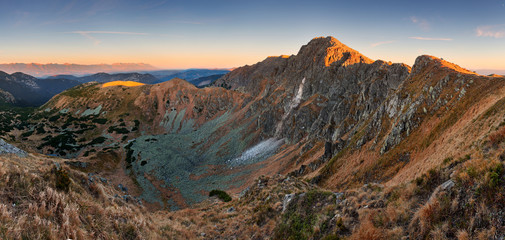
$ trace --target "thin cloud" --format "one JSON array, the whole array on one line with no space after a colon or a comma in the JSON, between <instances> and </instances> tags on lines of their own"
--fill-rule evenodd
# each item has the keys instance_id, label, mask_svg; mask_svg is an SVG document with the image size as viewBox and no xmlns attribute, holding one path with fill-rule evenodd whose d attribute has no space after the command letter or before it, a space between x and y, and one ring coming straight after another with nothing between
<instances>
[{"instance_id":1,"label":"thin cloud","mask_svg":"<svg viewBox=\"0 0 505 240\"><path fill-rule=\"evenodd\" d=\"M505 25L496 25L492 26L490 25L488 26L480 26L476 28L476 36L479 37L486 37L501 38L505 37Z\"/></svg>"},{"instance_id":2,"label":"thin cloud","mask_svg":"<svg viewBox=\"0 0 505 240\"><path fill-rule=\"evenodd\" d=\"M149 35L146 33L128 32L124 32L108 31L107 31L74 31L69 33L84 34L109 34L126 35Z\"/></svg>"},{"instance_id":3,"label":"thin cloud","mask_svg":"<svg viewBox=\"0 0 505 240\"><path fill-rule=\"evenodd\" d=\"M95 34L100 34L119 35L148 35L147 33L129 32L108 31L107 31L73 31L68 33L78 34L92 41L93 41L94 45L98 45L102 42L93 36Z\"/></svg>"},{"instance_id":4,"label":"thin cloud","mask_svg":"<svg viewBox=\"0 0 505 240\"><path fill-rule=\"evenodd\" d=\"M383 42L378 42L371 44L372 47L376 47L382 45L394 43L397 41L381 41Z\"/></svg>"},{"instance_id":5,"label":"thin cloud","mask_svg":"<svg viewBox=\"0 0 505 240\"><path fill-rule=\"evenodd\" d=\"M92 41L93 41L93 42L95 46L100 44L101 42L101 41L95 38L88 33L84 32L74 32L77 33Z\"/></svg>"},{"instance_id":6,"label":"thin cloud","mask_svg":"<svg viewBox=\"0 0 505 240\"><path fill-rule=\"evenodd\" d=\"M429 31L431 27L429 22L427 20L423 19L413 16L410 19L412 23L413 23L419 26L422 30L426 31Z\"/></svg>"},{"instance_id":7,"label":"thin cloud","mask_svg":"<svg viewBox=\"0 0 505 240\"><path fill-rule=\"evenodd\" d=\"M431 38L423 37L419 37L415 36L417 37L408 37L411 39L421 40L428 41L453 41L453 39L449 38Z\"/></svg>"},{"instance_id":8,"label":"thin cloud","mask_svg":"<svg viewBox=\"0 0 505 240\"><path fill-rule=\"evenodd\" d=\"M168 21L172 23L184 24L199 25L203 24L203 22L193 21L176 20L172 21Z\"/></svg>"}]
</instances>

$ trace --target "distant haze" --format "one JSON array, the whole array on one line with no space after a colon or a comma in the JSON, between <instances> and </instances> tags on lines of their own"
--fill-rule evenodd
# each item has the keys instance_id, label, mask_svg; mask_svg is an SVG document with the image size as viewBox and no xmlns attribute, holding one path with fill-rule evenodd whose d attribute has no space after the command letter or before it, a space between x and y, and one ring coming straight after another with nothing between
<instances>
[{"instance_id":1,"label":"distant haze","mask_svg":"<svg viewBox=\"0 0 505 240\"><path fill-rule=\"evenodd\" d=\"M501 69L502 70L498 69L475 69L474 71L479 74L484 75L496 74L499 75L505 75L505 70Z\"/></svg>"},{"instance_id":2,"label":"distant haze","mask_svg":"<svg viewBox=\"0 0 505 240\"><path fill-rule=\"evenodd\" d=\"M156 70L158 69L148 64L140 63L127 63L105 64L84 65L74 64L52 64L22 63L11 63L9 64L0 64L0 70L11 74L17 72L22 72L37 77L43 77L62 74L77 75L82 75L91 74L99 72L113 73L116 72L130 72L145 71Z\"/></svg>"}]
</instances>

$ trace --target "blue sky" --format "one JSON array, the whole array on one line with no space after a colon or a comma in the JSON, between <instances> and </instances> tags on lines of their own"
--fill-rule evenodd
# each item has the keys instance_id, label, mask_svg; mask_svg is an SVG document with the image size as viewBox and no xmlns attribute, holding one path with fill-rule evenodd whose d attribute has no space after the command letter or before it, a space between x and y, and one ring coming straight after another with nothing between
<instances>
[{"instance_id":1,"label":"blue sky","mask_svg":"<svg viewBox=\"0 0 505 240\"><path fill-rule=\"evenodd\" d=\"M88 1L61 0L45 1L0 1L0 63L21 62L54 63L79 63L83 64L129 62L141 62L164 68L217 67L234 67L258 62L271 55L296 54L301 46L317 36L334 36L342 42L371 58L405 63L412 65L416 57L422 54L436 55L470 69L505 69L505 0L473 1L262 1L127 1L114 0Z\"/></svg>"}]
</instances>

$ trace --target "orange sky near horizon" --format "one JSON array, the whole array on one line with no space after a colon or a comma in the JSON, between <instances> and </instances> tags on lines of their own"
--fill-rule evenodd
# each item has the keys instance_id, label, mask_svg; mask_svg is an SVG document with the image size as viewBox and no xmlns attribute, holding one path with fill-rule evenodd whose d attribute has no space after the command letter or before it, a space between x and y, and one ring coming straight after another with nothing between
<instances>
[{"instance_id":1,"label":"orange sky near horizon","mask_svg":"<svg viewBox=\"0 0 505 240\"><path fill-rule=\"evenodd\" d=\"M84 64L145 63L163 69L210 68L231 68L254 64L270 56L296 54L301 47L315 37L332 36L371 59L403 63L412 66L418 56L426 54L442 58L468 69L502 69L505 73L505 0L452 2L448 1L395 1L386 3L374 1L365 2L320 0L310 1L219 1L105 0L71 1L60 0L42 1L18 0L0 7L0 63L65 63Z\"/></svg>"},{"instance_id":2,"label":"orange sky near horizon","mask_svg":"<svg viewBox=\"0 0 505 240\"><path fill-rule=\"evenodd\" d=\"M273 54L257 54L253 55L246 53L243 55L239 53L231 54L195 54L171 55L157 54L157 55L137 53L133 55L124 54L99 56L92 54L84 54L77 56L63 53L56 58L52 55L38 55L32 54L28 56L18 55L14 57L4 56L0 57L1 63L27 63L48 64L52 63L61 64L80 64L84 65L126 63L142 63L149 64L160 69L176 69L199 68L219 68L223 69L234 68L246 65L251 65L263 60ZM423 53L398 56L391 54L388 56L375 56L378 54L371 54L367 55L365 51L361 51L356 49L371 59L405 63L412 66L416 57L425 54L432 55L443 58L462 67L470 69L505 69L505 65L501 55L493 57L476 55L471 57L465 56L461 56L456 59L444 58L444 55L439 55L427 52ZM297 50L290 53L283 52L273 56L287 55L296 54Z\"/></svg>"}]
</instances>

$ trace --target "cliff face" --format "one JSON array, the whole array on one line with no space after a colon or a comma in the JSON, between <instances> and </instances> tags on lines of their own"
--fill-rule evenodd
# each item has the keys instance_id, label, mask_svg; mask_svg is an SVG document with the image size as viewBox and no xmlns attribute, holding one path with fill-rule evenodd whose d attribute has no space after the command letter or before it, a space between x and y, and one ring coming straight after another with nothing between
<instances>
[{"instance_id":1,"label":"cliff face","mask_svg":"<svg viewBox=\"0 0 505 240\"><path fill-rule=\"evenodd\" d=\"M214 83L214 85L227 87L236 90L250 93L254 96L258 96L252 107L253 111L258 111L262 120L266 125L259 126L267 136L286 137L295 142L307 136L322 140L335 141L348 133L377 109L391 91L394 91L409 74L410 68L403 64L393 64L382 61L373 61L331 37L325 38L316 38L301 48L297 55L288 57L271 57L257 64L236 69ZM277 128L266 126L277 122Z\"/></svg>"},{"instance_id":2,"label":"cliff face","mask_svg":"<svg viewBox=\"0 0 505 240\"><path fill-rule=\"evenodd\" d=\"M258 114L257 128L264 137L286 138L294 147L277 155L274 159L282 159L286 164L280 168L281 172L307 176L327 186L343 186L372 181L386 181L392 179L400 168L426 160L430 153L426 153L465 113L498 91L503 86L501 78L480 76L454 64L432 56L419 56L412 68L404 64L394 64L379 60L374 62L331 37L314 39L300 49L296 56L271 57L254 65L236 69L213 84L256 96L247 112ZM411 180L420 173L408 174L406 169L404 174L396 179ZM437 161L442 161L444 154L437 155Z\"/></svg>"}]
</instances>

